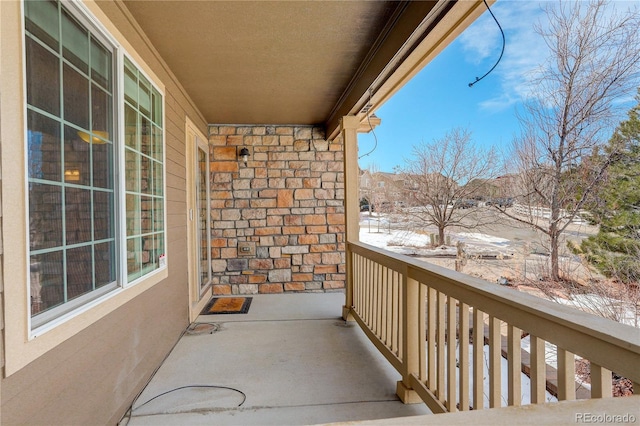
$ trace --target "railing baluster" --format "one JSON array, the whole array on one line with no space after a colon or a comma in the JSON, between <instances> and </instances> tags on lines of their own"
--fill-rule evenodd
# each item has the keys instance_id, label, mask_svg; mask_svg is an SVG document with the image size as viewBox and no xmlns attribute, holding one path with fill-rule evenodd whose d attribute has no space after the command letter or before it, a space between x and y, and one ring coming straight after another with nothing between
<instances>
[{"instance_id":1,"label":"railing baluster","mask_svg":"<svg viewBox=\"0 0 640 426\"><path fill-rule=\"evenodd\" d=\"M473 310L473 407L476 411L484 408L484 316L482 311L474 307Z\"/></svg>"},{"instance_id":2,"label":"railing baluster","mask_svg":"<svg viewBox=\"0 0 640 426\"><path fill-rule=\"evenodd\" d=\"M383 298L384 302L383 311L383 328L382 339L386 346L389 347L390 319L391 307L390 281L391 273L391 269L385 267L384 282L384 294Z\"/></svg>"},{"instance_id":3,"label":"railing baluster","mask_svg":"<svg viewBox=\"0 0 640 426\"><path fill-rule=\"evenodd\" d=\"M576 395L575 388L575 359L574 354L559 347L557 349L558 397L559 400L575 400Z\"/></svg>"},{"instance_id":4,"label":"railing baluster","mask_svg":"<svg viewBox=\"0 0 640 426\"><path fill-rule=\"evenodd\" d=\"M379 285L380 265L375 262L373 270L374 277L372 289L373 291L373 298L372 307L373 311L372 320L372 328L375 334L379 337L379 322L380 310L378 305L379 303Z\"/></svg>"},{"instance_id":5,"label":"railing baluster","mask_svg":"<svg viewBox=\"0 0 640 426\"><path fill-rule=\"evenodd\" d=\"M365 318L365 311L366 301L365 296L366 274L366 258L362 257L360 261L360 302L359 300L360 305L359 309L363 319Z\"/></svg>"},{"instance_id":6,"label":"railing baluster","mask_svg":"<svg viewBox=\"0 0 640 426\"><path fill-rule=\"evenodd\" d=\"M378 336L382 336L382 328L384 323L382 321L382 313L384 312L383 308L384 304L384 290L383 292L384 284L384 276L386 268L382 265L378 263L378 306L375 308L378 312L377 316L378 326L377 324L378 329L377 332Z\"/></svg>"},{"instance_id":7,"label":"railing baluster","mask_svg":"<svg viewBox=\"0 0 640 426\"><path fill-rule=\"evenodd\" d=\"M380 284L380 304L380 316L379 331L381 339L385 335L386 321L386 308L387 296L386 292L387 272L387 268L381 265Z\"/></svg>"},{"instance_id":8,"label":"railing baluster","mask_svg":"<svg viewBox=\"0 0 640 426\"><path fill-rule=\"evenodd\" d=\"M354 307L357 313L362 314L361 298L362 278L362 257L358 255L354 255L354 275L353 279L354 287L354 299L353 301Z\"/></svg>"},{"instance_id":9,"label":"railing baluster","mask_svg":"<svg viewBox=\"0 0 640 426\"><path fill-rule=\"evenodd\" d=\"M419 284L419 296L418 301L420 308L418 325L419 329L419 334L418 338L419 346L419 356L420 366L419 377L422 382L425 382L427 378L426 363L426 346L425 341L426 315L427 289L425 285Z\"/></svg>"},{"instance_id":10,"label":"railing baluster","mask_svg":"<svg viewBox=\"0 0 640 426\"><path fill-rule=\"evenodd\" d=\"M398 347L399 343L398 339L399 321L399 289L398 278L399 274L395 270L392 274L392 295L393 299L392 306L393 310L391 318L392 335L391 342L391 348L392 352L399 356Z\"/></svg>"},{"instance_id":11,"label":"railing baluster","mask_svg":"<svg viewBox=\"0 0 640 426\"><path fill-rule=\"evenodd\" d=\"M590 365L591 391L591 398L608 398L612 397L612 371L591 362Z\"/></svg>"},{"instance_id":12,"label":"railing baluster","mask_svg":"<svg viewBox=\"0 0 640 426\"><path fill-rule=\"evenodd\" d=\"M362 276L361 311L361 316L363 321L367 324L367 285L368 269L367 264L368 266L369 259L365 258L364 257L362 265L362 272L363 270Z\"/></svg>"},{"instance_id":13,"label":"railing baluster","mask_svg":"<svg viewBox=\"0 0 640 426\"><path fill-rule=\"evenodd\" d=\"M372 309L373 293L372 289L373 273L372 265L373 261L369 260L367 267L367 281L366 285L367 293L367 304L366 302L367 310L367 324L371 329L372 325L371 317L372 313Z\"/></svg>"},{"instance_id":14,"label":"railing baluster","mask_svg":"<svg viewBox=\"0 0 640 426\"><path fill-rule=\"evenodd\" d=\"M400 359L404 359L404 324L403 319L405 315L405 300L404 289L404 278L403 273L398 272L398 299L398 356Z\"/></svg>"},{"instance_id":15,"label":"railing baluster","mask_svg":"<svg viewBox=\"0 0 640 426\"><path fill-rule=\"evenodd\" d=\"M365 284L366 266L365 264L366 260L363 256L360 260L360 264L359 285L360 289L359 290L359 313L364 320L365 304L366 306L365 297Z\"/></svg>"},{"instance_id":16,"label":"railing baluster","mask_svg":"<svg viewBox=\"0 0 640 426\"><path fill-rule=\"evenodd\" d=\"M445 402L445 367L444 369L445 361L445 306L446 296L442 293L438 291L438 315L437 328L438 332L437 343L437 382L436 395L441 402Z\"/></svg>"},{"instance_id":17,"label":"railing baluster","mask_svg":"<svg viewBox=\"0 0 640 426\"><path fill-rule=\"evenodd\" d=\"M373 293L372 310L372 328L375 334L379 337L378 323L379 313L378 305L379 294L378 290L379 282L379 267L380 265L376 262L373 267L373 284L372 289Z\"/></svg>"},{"instance_id":18,"label":"railing baluster","mask_svg":"<svg viewBox=\"0 0 640 426\"><path fill-rule=\"evenodd\" d=\"M384 279L386 271L386 267L384 265L378 264L378 306L376 306L376 311L379 313L376 315L377 319L377 324L378 330L377 334L379 338L382 338L382 334L384 329L384 320L383 322L384 314Z\"/></svg>"},{"instance_id":19,"label":"railing baluster","mask_svg":"<svg viewBox=\"0 0 640 426\"><path fill-rule=\"evenodd\" d=\"M508 347L507 351L508 363L508 381L509 385L508 392L508 406L517 406L521 405L521 397L522 393L521 384L521 330L509 324L508 329Z\"/></svg>"},{"instance_id":20,"label":"railing baluster","mask_svg":"<svg viewBox=\"0 0 640 426\"><path fill-rule=\"evenodd\" d=\"M358 304L356 305L356 309L360 317L364 320L364 288L363 290L364 285L365 277L364 279L365 273L365 268L364 264L366 259L362 256L359 260L359 269L358 276L359 274L358 283Z\"/></svg>"},{"instance_id":21,"label":"railing baluster","mask_svg":"<svg viewBox=\"0 0 640 426\"><path fill-rule=\"evenodd\" d=\"M357 287L358 273L358 265L357 267L358 256L354 253L349 251L346 256L351 256L351 262L352 274L351 278L352 288L352 303L351 307L355 310L357 310L357 293L358 285ZM347 273L349 272L347 269Z\"/></svg>"},{"instance_id":22,"label":"railing baluster","mask_svg":"<svg viewBox=\"0 0 640 426\"><path fill-rule=\"evenodd\" d=\"M489 401L490 408L501 407L501 347L500 320L491 315L489 317Z\"/></svg>"},{"instance_id":23,"label":"railing baluster","mask_svg":"<svg viewBox=\"0 0 640 426\"><path fill-rule=\"evenodd\" d=\"M447 298L447 342L446 346L447 350L447 397L446 406L449 412L456 412L456 396L457 392L456 373L456 300L449 295Z\"/></svg>"},{"instance_id":24,"label":"railing baluster","mask_svg":"<svg viewBox=\"0 0 640 426\"><path fill-rule=\"evenodd\" d=\"M535 336L530 335L530 385L531 403L545 403L546 377L545 341Z\"/></svg>"},{"instance_id":25,"label":"railing baluster","mask_svg":"<svg viewBox=\"0 0 640 426\"><path fill-rule=\"evenodd\" d=\"M459 336L458 340L459 344L459 355L458 359L459 369L459 411L465 411L469 410L469 305L461 302L459 302Z\"/></svg>"},{"instance_id":26,"label":"railing baluster","mask_svg":"<svg viewBox=\"0 0 640 426\"><path fill-rule=\"evenodd\" d=\"M429 286L428 291L428 302L427 315L428 319L427 332L427 348L428 346L427 355L428 366L427 371L427 387L433 392L437 389L436 378L437 369L436 368L436 339L437 317L437 291Z\"/></svg>"}]
</instances>

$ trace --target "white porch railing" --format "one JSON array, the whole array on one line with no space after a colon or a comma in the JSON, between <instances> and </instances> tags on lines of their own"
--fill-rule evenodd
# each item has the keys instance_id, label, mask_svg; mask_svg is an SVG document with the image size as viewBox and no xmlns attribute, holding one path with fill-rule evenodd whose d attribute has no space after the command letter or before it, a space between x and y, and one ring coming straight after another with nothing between
<instances>
[{"instance_id":1,"label":"white porch railing","mask_svg":"<svg viewBox=\"0 0 640 426\"><path fill-rule=\"evenodd\" d=\"M545 219L551 219L551 209L546 207L525 205L527 204L514 203L513 208L513 212L519 215L530 217L537 217ZM571 217L571 222L579 224L585 224L588 222L583 218L590 215L586 210L580 210L578 214L574 216L570 214L569 215L565 209L560 209L560 218L565 219Z\"/></svg>"},{"instance_id":2,"label":"white porch railing","mask_svg":"<svg viewBox=\"0 0 640 426\"><path fill-rule=\"evenodd\" d=\"M590 361L591 391L585 395L584 388L578 397L604 398L612 396L612 371L633 381L636 394L640 388L640 330L604 319L545 300L453 271L398 255L361 243L347 243L347 255L351 266L348 290L353 300L350 312L374 344L403 377L398 386L398 394L404 402L425 402L433 412L449 412L484 408L484 345L488 344L489 359L488 372L489 407L501 407L503 394L508 394L507 405L521 405L521 373L524 364L530 377L530 401L543 404L548 383L555 383L558 400L576 400L575 354ZM549 342L557 347L557 368L550 368L545 359L545 347ZM504 353L508 363L507 376L508 389L502 389L502 358ZM523 352L521 338L528 333L530 350ZM456 344L471 341L472 345Z\"/></svg>"}]
</instances>

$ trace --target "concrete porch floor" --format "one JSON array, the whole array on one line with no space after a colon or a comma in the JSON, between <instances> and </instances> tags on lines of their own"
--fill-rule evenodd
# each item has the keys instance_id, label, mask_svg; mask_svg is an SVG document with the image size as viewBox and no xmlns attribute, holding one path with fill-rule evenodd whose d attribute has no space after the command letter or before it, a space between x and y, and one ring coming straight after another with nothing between
<instances>
[{"instance_id":1,"label":"concrete porch floor","mask_svg":"<svg viewBox=\"0 0 640 426\"><path fill-rule=\"evenodd\" d=\"M430 414L425 404L403 405L394 393L400 376L375 348L354 322L346 323L339 318L345 295L341 293L254 295L248 314L200 315L196 323L214 323L218 329L212 333L183 335L173 350L134 404L132 410L122 421L121 425L178 425L205 424L228 425L293 425L385 419Z\"/></svg>"}]
</instances>

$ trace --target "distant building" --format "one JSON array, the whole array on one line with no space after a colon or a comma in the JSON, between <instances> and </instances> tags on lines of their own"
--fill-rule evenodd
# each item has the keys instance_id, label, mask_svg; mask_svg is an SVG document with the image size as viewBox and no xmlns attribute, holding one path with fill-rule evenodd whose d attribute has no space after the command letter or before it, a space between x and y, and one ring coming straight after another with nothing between
<instances>
[{"instance_id":1,"label":"distant building","mask_svg":"<svg viewBox=\"0 0 640 426\"><path fill-rule=\"evenodd\" d=\"M368 169L360 172L360 180L359 184L360 192L360 199L374 206L378 206L383 207L388 210L410 204L412 187L408 186L406 181L401 174L382 172L370 172Z\"/></svg>"}]
</instances>

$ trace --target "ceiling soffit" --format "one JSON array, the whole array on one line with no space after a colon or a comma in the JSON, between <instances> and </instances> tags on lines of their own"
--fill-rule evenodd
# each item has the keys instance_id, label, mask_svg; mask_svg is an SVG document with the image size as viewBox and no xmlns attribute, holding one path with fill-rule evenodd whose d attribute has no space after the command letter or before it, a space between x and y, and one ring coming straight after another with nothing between
<instances>
[{"instance_id":1,"label":"ceiling soffit","mask_svg":"<svg viewBox=\"0 0 640 426\"><path fill-rule=\"evenodd\" d=\"M230 123L324 123L356 72L376 38L400 3L395 2L323 1L125 1L126 6L209 122Z\"/></svg>"},{"instance_id":2,"label":"ceiling soffit","mask_svg":"<svg viewBox=\"0 0 640 426\"><path fill-rule=\"evenodd\" d=\"M124 4L209 123L250 124L318 124L327 126L328 136L337 134L339 118L350 113L365 117L364 111L374 111L483 11L482 1L323 1L150 1L124 0Z\"/></svg>"}]
</instances>

